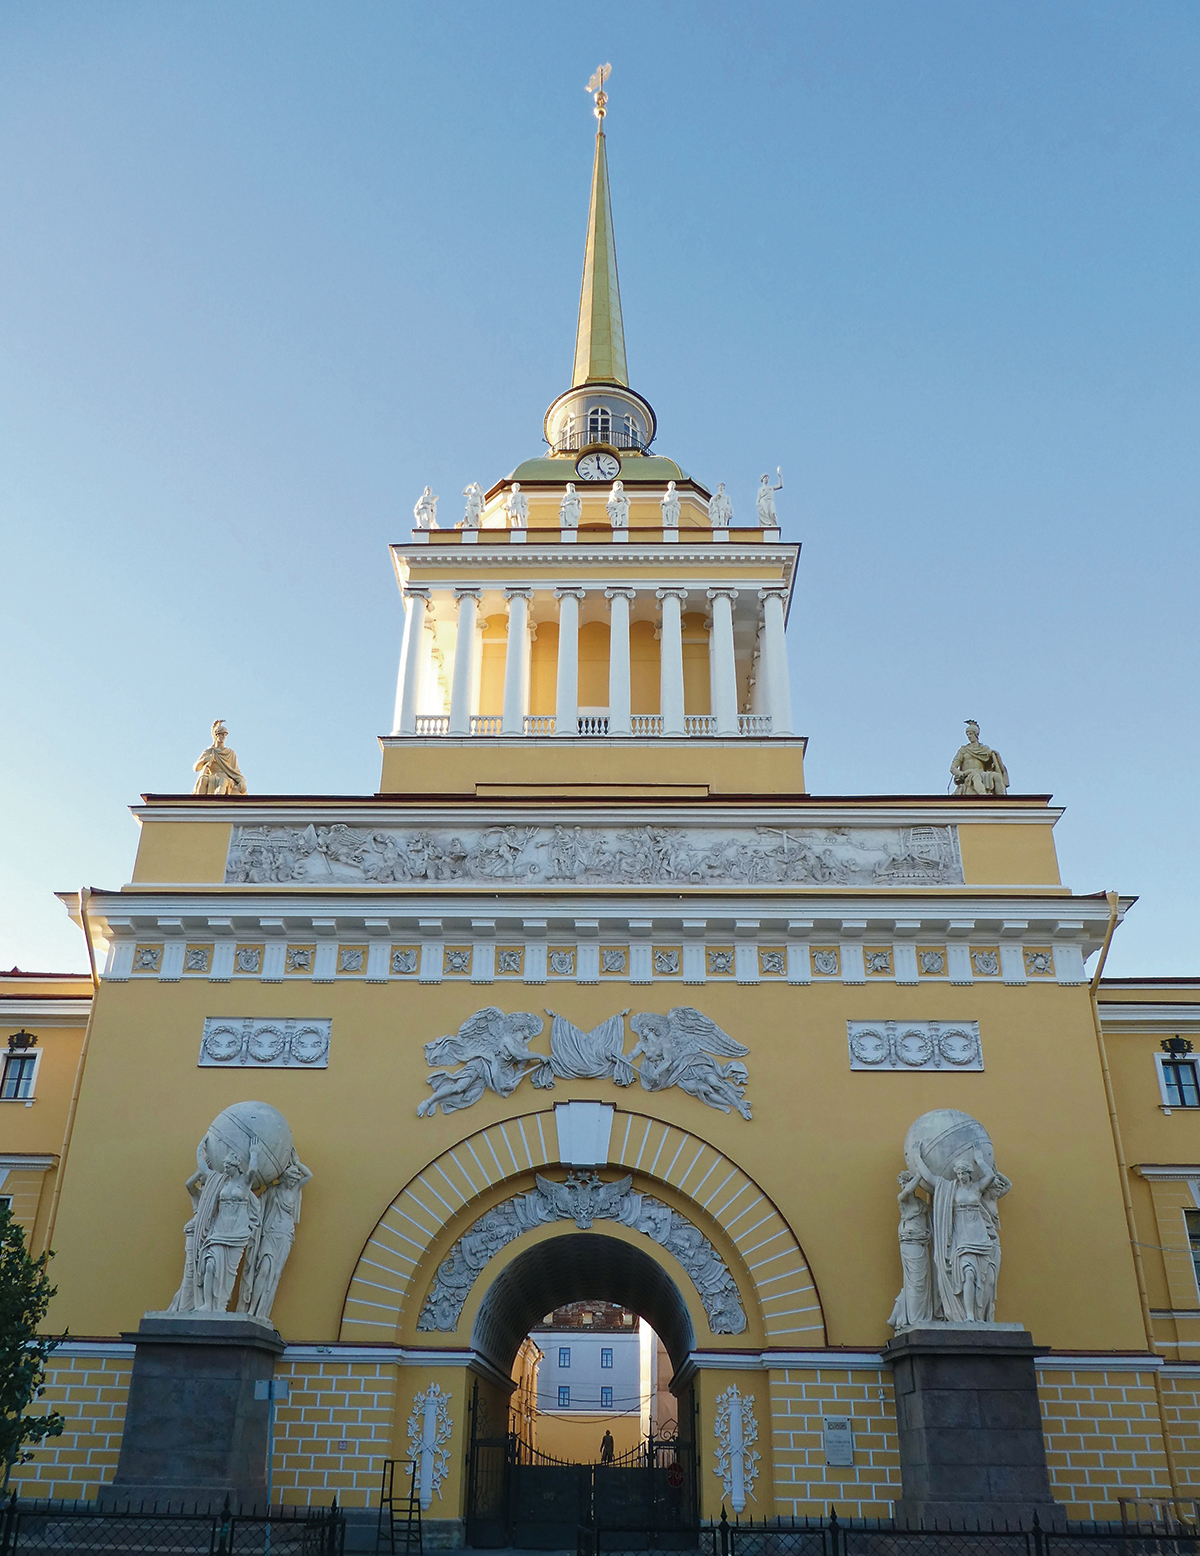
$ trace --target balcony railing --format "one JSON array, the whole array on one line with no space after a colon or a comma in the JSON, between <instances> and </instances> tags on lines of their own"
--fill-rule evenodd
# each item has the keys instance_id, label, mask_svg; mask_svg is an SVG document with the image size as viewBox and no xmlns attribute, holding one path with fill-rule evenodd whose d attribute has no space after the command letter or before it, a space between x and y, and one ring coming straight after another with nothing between
<instances>
[{"instance_id":1,"label":"balcony railing","mask_svg":"<svg viewBox=\"0 0 1200 1556\"><path fill-rule=\"evenodd\" d=\"M416 716L414 734L420 738L450 735L450 717L444 714ZM739 736L764 737L771 734L772 720L769 714L742 714L737 717ZM630 718L630 734L634 737L662 736L663 732L662 714L632 714ZM577 733L581 736L609 736L611 718L606 714L579 714L577 718ZM526 736L543 736L556 734L556 716L552 714L527 715L522 718L522 734ZM689 714L684 717L684 733L688 736L714 736L718 734L716 717L712 715ZM477 715L470 715L469 732L471 736L495 736L503 733L501 714Z\"/></svg>"},{"instance_id":2,"label":"balcony railing","mask_svg":"<svg viewBox=\"0 0 1200 1556\"><path fill-rule=\"evenodd\" d=\"M590 446L601 445L622 450L647 451L649 447L627 428L613 426L601 432L576 429L560 434L551 447L555 453L575 452Z\"/></svg>"}]
</instances>

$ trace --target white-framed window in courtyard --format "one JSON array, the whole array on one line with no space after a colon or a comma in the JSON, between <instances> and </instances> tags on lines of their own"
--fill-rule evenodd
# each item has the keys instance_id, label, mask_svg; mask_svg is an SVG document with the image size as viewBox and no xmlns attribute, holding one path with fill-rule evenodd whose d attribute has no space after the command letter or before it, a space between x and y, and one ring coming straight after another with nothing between
<instances>
[{"instance_id":1,"label":"white-framed window in courtyard","mask_svg":"<svg viewBox=\"0 0 1200 1556\"><path fill-rule=\"evenodd\" d=\"M602 1369L612 1369L614 1365L613 1356L613 1349L610 1347L602 1347L600 1355L600 1365Z\"/></svg>"},{"instance_id":2,"label":"white-framed window in courtyard","mask_svg":"<svg viewBox=\"0 0 1200 1556\"><path fill-rule=\"evenodd\" d=\"M1191 1108L1200 1107L1200 1077L1197 1072L1198 1061L1194 1058L1174 1057L1155 1055L1163 1106L1170 1108Z\"/></svg>"},{"instance_id":3,"label":"white-framed window in courtyard","mask_svg":"<svg viewBox=\"0 0 1200 1556\"><path fill-rule=\"evenodd\" d=\"M560 1369L569 1369L571 1362L571 1352L570 1347L559 1347L558 1364Z\"/></svg>"},{"instance_id":4,"label":"white-framed window in courtyard","mask_svg":"<svg viewBox=\"0 0 1200 1556\"><path fill-rule=\"evenodd\" d=\"M31 1053L9 1053L5 1055L2 1075L0 1075L0 1101L32 1100L40 1052Z\"/></svg>"},{"instance_id":5,"label":"white-framed window in courtyard","mask_svg":"<svg viewBox=\"0 0 1200 1556\"><path fill-rule=\"evenodd\" d=\"M559 1408L570 1408L570 1388L566 1385L560 1385L558 1389L558 1404Z\"/></svg>"},{"instance_id":6,"label":"white-framed window in courtyard","mask_svg":"<svg viewBox=\"0 0 1200 1556\"><path fill-rule=\"evenodd\" d=\"M611 1386L605 1386L601 1388L601 1408L610 1409L613 1407L613 1390Z\"/></svg>"},{"instance_id":7,"label":"white-framed window in courtyard","mask_svg":"<svg viewBox=\"0 0 1200 1556\"><path fill-rule=\"evenodd\" d=\"M1198 1297L1200 1294L1200 1210L1185 1210L1184 1215L1193 1267L1196 1276Z\"/></svg>"}]
</instances>

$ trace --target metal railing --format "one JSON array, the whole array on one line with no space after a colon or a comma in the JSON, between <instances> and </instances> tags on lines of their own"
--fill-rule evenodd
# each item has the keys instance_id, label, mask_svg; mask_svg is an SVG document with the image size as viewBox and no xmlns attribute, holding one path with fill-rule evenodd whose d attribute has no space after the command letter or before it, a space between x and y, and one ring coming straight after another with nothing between
<instances>
[{"instance_id":1,"label":"metal railing","mask_svg":"<svg viewBox=\"0 0 1200 1556\"><path fill-rule=\"evenodd\" d=\"M132 1553L153 1551L156 1556L315 1556L343 1556L346 1522L335 1501L328 1507L282 1506L249 1509L232 1507L228 1497L217 1507L167 1503L113 1503L25 1500L13 1493L0 1510L0 1556L128 1556Z\"/></svg>"},{"instance_id":2,"label":"metal railing","mask_svg":"<svg viewBox=\"0 0 1200 1556\"><path fill-rule=\"evenodd\" d=\"M555 453L575 452L590 446L602 445L620 450L647 451L649 447L627 428L610 425L603 430L573 429L563 433L550 445Z\"/></svg>"}]
</instances>

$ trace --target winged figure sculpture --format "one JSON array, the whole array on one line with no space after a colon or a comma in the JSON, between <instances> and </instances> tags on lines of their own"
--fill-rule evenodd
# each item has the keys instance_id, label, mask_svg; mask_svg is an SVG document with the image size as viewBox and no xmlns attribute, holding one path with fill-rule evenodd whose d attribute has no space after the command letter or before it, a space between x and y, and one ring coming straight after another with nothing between
<instances>
[{"instance_id":1,"label":"winged figure sculpture","mask_svg":"<svg viewBox=\"0 0 1200 1556\"><path fill-rule=\"evenodd\" d=\"M446 1035L423 1045L427 1065L462 1064L461 1070L436 1069L427 1077L434 1094L418 1104L418 1117L433 1115L440 1106L444 1114L471 1106L489 1089L504 1098L512 1094L526 1075L532 1074L534 1085L554 1085L548 1058L530 1051L528 1043L542 1032L544 1021L531 1012L506 1013L495 1007L487 1007L470 1016L455 1034Z\"/></svg>"},{"instance_id":2,"label":"winged figure sculpture","mask_svg":"<svg viewBox=\"0 0 1200 1556\"><path fill-rule=\"evenodd\" d=\"M726 1114L735 1109L744 1119L751 1119L751 1109L743 1096L749 1073L740 1061L750 1050L723 1031L715 1022L693 1007L674 1007L665 1015L640 1013L631 1018L630 1026L639 1039L628 1058L643 1058L638 1073L643 1089L653 1092L675 1086ZM713 1054L730 1061L722 1064Z\"/></svg>"}]
</instances>

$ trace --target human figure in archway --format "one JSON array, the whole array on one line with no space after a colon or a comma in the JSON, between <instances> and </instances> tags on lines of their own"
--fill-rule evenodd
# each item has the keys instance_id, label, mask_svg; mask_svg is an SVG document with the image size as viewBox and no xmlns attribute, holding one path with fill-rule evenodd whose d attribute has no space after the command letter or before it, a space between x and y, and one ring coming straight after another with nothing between
<instances>
[{"instance_id":1,"label":"human figure in archway","mask_svg":"<svg viewBox=\"0 0 1200 1556\"><path fill-rule=\"evenodd\" d=\"M600 1450L600 1464L611 1464L615 1457L615 1442L610 1429L606 1428L602 1438Z\"/></svg>"}]
</instances>

